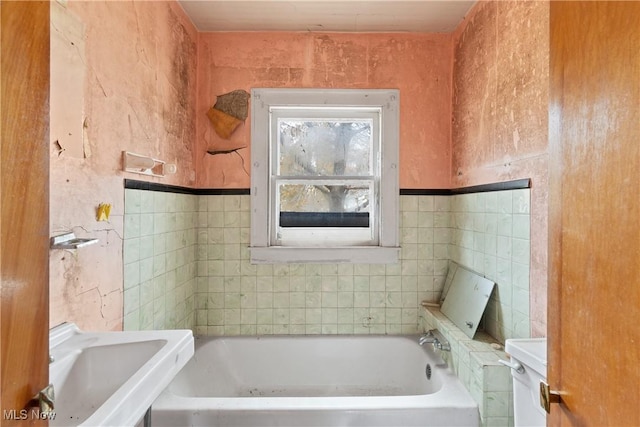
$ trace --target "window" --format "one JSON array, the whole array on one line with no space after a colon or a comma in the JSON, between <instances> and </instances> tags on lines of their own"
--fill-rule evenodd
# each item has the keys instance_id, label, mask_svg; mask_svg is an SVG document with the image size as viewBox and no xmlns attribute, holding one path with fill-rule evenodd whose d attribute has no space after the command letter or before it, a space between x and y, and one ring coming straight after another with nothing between
<instances>
[{"instance_id":1,"label":"window","mask_svg":"<svg viewBox=\"0 0 640 427\"><path fill-rule=\"evenodd\" d=\"M254 262L396 262L398 257L398 90L254 89L252 93L252 120L251 257Z\"/></svg>"}]
</instances>

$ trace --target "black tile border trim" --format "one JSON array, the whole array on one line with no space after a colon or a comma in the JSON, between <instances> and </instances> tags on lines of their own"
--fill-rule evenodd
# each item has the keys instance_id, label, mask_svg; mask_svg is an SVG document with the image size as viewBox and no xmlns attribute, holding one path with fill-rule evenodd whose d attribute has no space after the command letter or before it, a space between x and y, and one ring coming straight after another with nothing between
<instances>
[{"instance_id":1,"label":"black tile border trim","mask_svg":"<svg viewBox=\"0 0 640 427\"><path fill-rule=\"evenodd\" d=\"M531 179L520 179L511 181L495 183L452 189L400 189L399 195L412 196L447 196L461 194L466 194L499 191L523 189L531 188ZM194 189L186 187L162 184L152 182L124 179L124 189L132 189L182 194L199 195L250 195L250 189Z\"/></svg>"},{"instance_id":2,"label":"black tile border trim","mask_svg":"<svg viewBox=\"0 0 640 427\"><path fill-rule=\"evenodd\" d=\"M132 189L163 192L196 195L250 195L250 189L197 189L172 185L160 184L152 182L134 180L130 179L124 179L124 189Z\"/></svg>"},{"instance_id":3,"label":"black tile border trim","mask_svg":"<svg viewBox=\"0 0 640 427\"><path fill-rule=\"evenodd\" d=\"M431 195L450 195L467 194L499 191L523 189L531 188L531 179L521 179L511 181L494 183L451 189L400 189L400 195L412 195L416 196Z\"/></svg>"},{"instance_id":4,"label":"black tile border trim","mask_svg":"<svg viewBox=\"0 0 640 427\"><path fill-rule=\"evenodd\" d=\"M402 196L447 196L451 195L451 190L447 189L400 189L398 193Z\"/></svg>"},{"instance_id":5,"label":"black tile border trim","mask_svg":"<svg viewBox=\"0 0 640 427\"><path fill-rule=\"evenodd\" d=\"M494 183L460 188L451 190L451 195L461 194L465 194L487 192L511 190L526 189L531 188L531 179L522 179L503 182Z\"/></svg>"},{"instance_id":6,"label":"black tile border trim","mask_svg":"<svg viewBox=\"0 0 640 427\"><path fill-rule=\"evenodd\" d=\"M247 189L194 189L192 194L201 195L250 195L250 189L246 188Z\"/></svg>"},{"instance_id":7,"label":"black tile border trim","mask_svg":"<svg viewBox=\"0 0 640 427\"><path fill-rule=\"evenodd\" d=\"M172 193L187 194L194 194L194 189L189 188L185 187L162 184L155 183L151 182L134 180L130 179L124 179L124 188L127 189L143 190L152 191Z\"/></svg>"}]
</instances>

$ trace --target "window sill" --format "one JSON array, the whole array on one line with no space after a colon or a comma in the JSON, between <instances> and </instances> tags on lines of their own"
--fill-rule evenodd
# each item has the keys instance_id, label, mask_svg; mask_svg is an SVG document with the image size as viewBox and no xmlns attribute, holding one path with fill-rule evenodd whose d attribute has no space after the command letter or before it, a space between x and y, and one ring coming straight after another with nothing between
<instances>
[{"instance_id":1,"label":"window sill","mask_svg":"<svg viewBox=\"0 0 640 427\"><path fill-rule=\"evenodd\" d=\"M256 247L250 247L251 264L292 263L354 263L377 264L388 264L397 263L399 259L400 247L361 246L361 247Z\"/></svg>"}]
</instances>

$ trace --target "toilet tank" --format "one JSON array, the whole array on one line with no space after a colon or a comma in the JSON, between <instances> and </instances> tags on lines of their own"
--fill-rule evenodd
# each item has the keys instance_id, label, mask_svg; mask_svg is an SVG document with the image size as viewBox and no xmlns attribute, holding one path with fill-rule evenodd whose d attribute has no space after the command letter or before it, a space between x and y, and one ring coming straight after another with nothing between
<instances>
[{"instance_id":1,"label":"toilet tank","mask_svg":"<svg viewBox=\"0 0 640 427\"><path fill-rule=\"evenodd\" d=\"M535 339L506 339L505 351L511 356L511 361L521 364L524 369L523 373L515 369L511 369L513 380L514 423L516 427L546 426L546 413L540 405L539 386L541 380L546 381L547 363L547 341L545 337Z\"/></svg>"}]
</instances>

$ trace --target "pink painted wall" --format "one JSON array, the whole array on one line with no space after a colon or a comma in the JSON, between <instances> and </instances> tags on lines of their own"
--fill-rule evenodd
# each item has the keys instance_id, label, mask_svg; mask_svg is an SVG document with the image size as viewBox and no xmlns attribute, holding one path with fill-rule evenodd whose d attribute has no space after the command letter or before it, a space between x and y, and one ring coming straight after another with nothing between
<instances>
[{"instance_id":1,"label":"pink painted wall","mask_svg":"<svg viewBox=\"0 0 640 427\"><path fill-rule=\"evenodd\" d=\"M51 325L70 320L87 329L120 329L122 325L122 250L124 193L121 178L145 179L170 184L211 188L249 188L250 149L210 157L205 150L228 144L216 136L205 114L217 95L238 89L265 87L399 88L401 92L401 188L449 188L522 178L532 178L532 232L531 297L532 334L546 334L547 212L547 132L548 2L480 2L454 35L427 34L197 33L176 2L92 2L70 1L68 8L85 25L85 71L84 111L78 113L87 123L85 138L90 157L59 155L52 143L51 170L51 235L73 229L80 236L99 237L100 244L75 252L51 251ZM150 155L178 165L178 174L160 180L121 172L121 150ZM110 222L95 222L95 209L100 202L113 204ZM249 120L232 136L232 143L250 146Z\"/></svg>"},{"instance_id":2,"label":"pink painted wall","mask_svg":"<svg viewBox=\"0 0 640 427\"><path fill-rule=\"evenodd\" d=\"M76 322L81 328L96 330L122 329L123 269L122 250L124 202L123 177L186 186L195 184L195 172L192 147L195 136L195 109L197 32L176 2L155 2L69 1L67 13L73 14L84 27L85 50L81 53L85 66L84 111L70 112L81 121L86 118L85 155L74 157L64 152L59 156L52 140L51 157L51 236L70 230L78 235L100 238L99 244L74 251L51 250L50 326L66 321ZM121 153L124 149L178 164L178 174L159 179L123 173L121 167ZM96 207L102 202L113 204L110 222L96 222Z\"/></svg>"},{"instance_id":3,"label":"pink painted wall","mask_svg":"<svg viewBox=\"0 0 640 427\"><path fill-rule=\"evenodd\" d=\"M400 188L448 188L450 184L450 137L452 36L447 34L383 34L260 32L239 32L235 33L203 33L199 34L197 115L195 152L198 187L213 188L248 188L250 184L249 170L250 166L250 117L232 136L230 141L223 140L216 135L205 113L215 102L216 96L238 89L250 90L255 87L383 88L398 88L401 94L400 153L401 171ZM230 143L248 147L234 153L211 156L205 153L210 149L228 147Z\"/></svg>"},{"instance_id":4,"label":"pink painted wall","mask_svg":"<svg viewBox=\"0 0 640 427\"><path fill-rule=\"evenodd\" d=\"M530 312L533 336L546 336L546 326L548 178L548 88L549 2L503 1L478 3L456 31L453 82L452 147L452 187L458 187L525 178L532 178L531 205L531 251L530 287Z\"/></svg>"}]
</instances>

